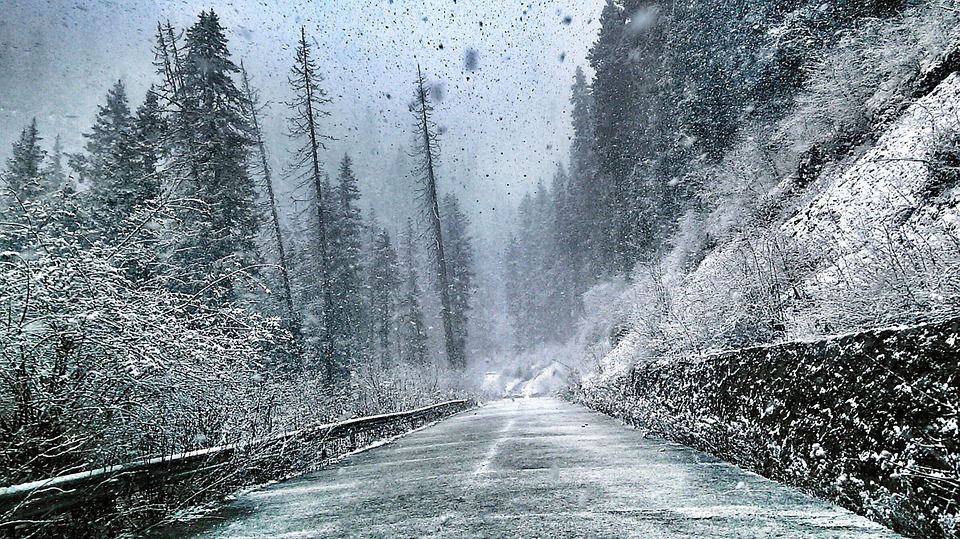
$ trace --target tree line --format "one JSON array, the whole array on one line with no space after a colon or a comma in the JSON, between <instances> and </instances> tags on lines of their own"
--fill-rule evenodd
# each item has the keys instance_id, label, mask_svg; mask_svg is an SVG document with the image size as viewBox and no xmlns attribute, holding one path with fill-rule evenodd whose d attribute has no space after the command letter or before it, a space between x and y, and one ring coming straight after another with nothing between
<instances>
[{"instance_id":1,"label":"tree line","mask_svg":"<svg viewBox=\"0 0 960 539\"><path fill-rule=\"evenodd\" d=\"M703 224L724 205L754 207L758 196L740 193L752 186L754 170L731 171L730 157L750 141L760 149L749 166L766 169L757 174L776 184L798 164L812 160L818 171L826 158L819 154L797 156L793 148L811 145L811 141L777 142L773 129L797 110L797 97L815 76L818 63L854 29L895 15L915 2L897 0L779 1L735 1L722 3L670 1L653 4L640 0L608 0L599 15L600 31L588 55L591 77L578 67L571 88L570 112L573 130L568 163L560 164L550 184L542 184L520 202L514 236L504 256L504 277L521 347L564 340L583 310L583 295L595 285L617 279L630 280L638 267L656 266L691 233L681 229L689 220L698 223L695 245L682 246L691 252L676 273L690 272L711 250L737 232L758 226L761 216L712 228ZM844 125L830 131L826 152L840 155L865 140L864 125ZM808 181L814 171L800 170L801 181Z\"/></svg>"},{"instance_id":2,"label":"tree line","mask_svg":"<svg viewBox=\"0 0 960 539\"><path fill-rule=\"evenodd\" d=\"M6 311L0 335L0 483L13 484L100 465L227 442L350 412L373 412L439 398L452 389L436 372L452 367L453 376L466 365L466 322L470 305L473 254L467 219L454 195L438 196L435 158L438 141L424 76L418 74L415 87L419 106L413 113L414 154L424 156L421 185L426 194L427 238L421 233L421 219L411 216L399 234L360 208L362 199L352 156L344 155L329 174L322 155L330 138L324 125L333 107L305 29L301 29L289 75L288 130L297 148L284 170L272 170L262 129L264 110L245 66L232 61L225 30L212 9L183 32L168 23L157 25L154 65L159 79L134 108L122 80L110 88L79 153L65 153L58 141L47 151L35 120L22 131L3 172L3 219L0 223L0 296ZM445 334L437 340L430 336L425 307L441 295ZM281 201L278 177L297 183L297 207ZM443 354L432 342L444 342Z\"/></svg>"}]
</instances>

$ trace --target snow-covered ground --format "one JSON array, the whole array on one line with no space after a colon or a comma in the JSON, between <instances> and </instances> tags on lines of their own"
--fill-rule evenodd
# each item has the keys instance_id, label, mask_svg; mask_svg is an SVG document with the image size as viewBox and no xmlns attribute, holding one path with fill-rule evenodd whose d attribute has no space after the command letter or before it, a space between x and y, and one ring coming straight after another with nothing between
<instances>
[{"instance_id":1,"label":"snow-covered ground","mask_svg":"<svg viewBox=\"0 0 960 539\"><path fill-rule=\"evenodd\" d=\"M764 538L768 537L829 538L898 537L877 524L683 446L652 439L607 417L560 400L522 398L493 402L473 412L464 413L387 446L356 455L318 473L242 495L223 510L212 526L202 530L171 529L167 536L221 538L286 537L611 537L666 538L671 537Z\"/></svg>"},{"instance_id":2,"label":"snow-covered ground","mask_svg":"<svg viewBox=\"0 0 960 539\"><path fill-rule=\"evenodd\" d=\"M827 253L830 263L822 268L817 280L821 282L834 281L836 270L849 271L876 258L879 251L889 244L892 235L901 230L913 238L936 243L942 241L945 234L956 231L958 213L956 193L945 193L947 200L933 208L920 196L930 182L930 162L935 148L949 135L960 131L960 74L954 73L938 86L936 90L915 103L881 136L876 145L843 174L837 177L804 208L782 226L782 231L795 238L809 249Z\"/></svg>"}]
</instances>

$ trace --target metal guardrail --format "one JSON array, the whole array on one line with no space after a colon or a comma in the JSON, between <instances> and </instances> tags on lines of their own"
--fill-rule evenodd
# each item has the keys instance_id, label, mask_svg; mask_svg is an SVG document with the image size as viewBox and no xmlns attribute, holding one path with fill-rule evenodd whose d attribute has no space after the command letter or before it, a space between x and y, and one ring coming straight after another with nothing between
<instances>
[{"instance_id":1,"label":"metal guardrail","mask_svg":"<svg viewBox=\"0 0 960 539\"><path fill-rule=\"evenodd\" d=\"M281 433L260 439L107 467L0 488L0 530L55 522L66 513L95 506L98 501L112 503L119 498L129 498L139 493L198 478L204 474L214 475L226 468L243 467L247 480L240 483L249 484L282 477L316 468L335 457L349 452L373 441L411 430L428 423L473 407L473 400L455 400L409 411L358 418Z\"/></svg>"}]
</instances>

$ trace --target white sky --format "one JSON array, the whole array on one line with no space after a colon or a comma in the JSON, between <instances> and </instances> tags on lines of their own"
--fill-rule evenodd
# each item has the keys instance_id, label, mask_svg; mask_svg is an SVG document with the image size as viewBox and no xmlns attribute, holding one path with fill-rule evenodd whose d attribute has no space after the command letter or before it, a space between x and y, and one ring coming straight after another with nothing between
<instances>
[{"instance_id":1,"label":"white sky","mask_svg":"<svg viewBox=\"0 0 960 539\"><path fill-rule=\"evenodd\" d=\"M235 61L243 60L264 97L272 103L265 122L274 160L281 163L285 111L280 103L287 98L286 78L301 24L315 41L318 64L327 77L325 88L334 99L329 129L340 139L331 145L325 162L332 173L343 151L352 153L368 196L377 197L376 188L410 172L397 169L398 155L410 147L412 120L408 109L418 62L430 81L441 83L446 92L434 118L446 131L442 139L442 184L459 191L479 226L500 202L515 201L538 180L551 178L556 161L566 161L570 134L569 93L575 67L586 63L587 50L594 41L604 0L520 1L434 0L340 0L203 2L194 0L0 0L0 158L9 155L9 146L33 115L49 144L59 131L70 150L83 143L78 134L88 130L109 86L118 78L124 78L132 104L139 104L149 83L156 81L151 63L156 22L168 19L180 29L193 24L199 11L213 7L226 27ZM468 48L477 52L478 69L466 71L464 61Z\"/></svg>"}]
</instances>

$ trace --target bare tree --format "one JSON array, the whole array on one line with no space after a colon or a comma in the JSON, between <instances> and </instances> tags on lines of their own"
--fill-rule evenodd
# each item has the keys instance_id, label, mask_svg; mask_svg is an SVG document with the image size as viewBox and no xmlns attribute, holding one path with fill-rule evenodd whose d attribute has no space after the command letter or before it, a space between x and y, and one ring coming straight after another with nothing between
<instances>
[{"instance_id":1,"label":"bare tree","mask_svg":"<svg viewBox=\"0 0 960 539\"><path fill-rule=\"evenodd\" d=\"M418 75L416 91L416 100L411 110L416 118L417 137L419 141L416 156L422 158L417 171L421 174L421 196L425 213L429 223L437 280L437 285L441 300L441 316L444 329L444 336L447 358L451 366L460 369L465 367L465 353L464 346L456 337L453 327L448 271L444 248L439 205L437 193L435 167L439 152L435 127L430 118L433 108L430 103L427 85L418 64Z\"/></svg>"},{"instance_id":2,"label":"bare tree","mask_svg":"<svg viewBox=\"0 0 960 539\"><path fill-rule=\"evenodd\" d=\"M163 81L159 91L163 95L165 106L180 106L180 93L184 85L182 74L182 51L178 43L182 36L178 35L169 21L164 25L158 21L156 38L157 42L154 48L155 59L154 64Z\"/></svg>"},{"instance_id":3,"label":"bare tree","mask_svg":"<svg viewBox=\"0 0 960 539\"><path fill-rule=\"evenodd\" d=\"M333 309L328 262L328 240L327 228L329 224L323 201L323 173L319 158L319 148L325 148L324 141L333 138L318 131L320 118L330 115L324 107L332 102L320 85L322 77L311 55L311 50L306 41L305 29L301 26L301 38L296 51L295 62L288 79L296 97L287 104L294 113L289 119L289 136L303 141L294 156L293 168L303 171L304 178L314 191L314 206L316 211L322 304L321 352L327 381L332 381L335 373L331 335Z\"/></svg>"},{"instance_id":4,"label":"bare tree","mask_svg":"<svg viewBox=\"0 0 960 539\"><path fill-rule=\"evenodd\" d=\"M258 116L258 99L256 93L250 85L248 74L241 61L241 67L243 90L247 100L248 112L263 175L266 192L268 199L273 236L278 250L280 273L284 294L283 300L287 317L292 326L296 319L288 270L289 265L279 220L275 192L272 181L272 176L268 161L264 142Z\"/></svg>"}]
</instances>

